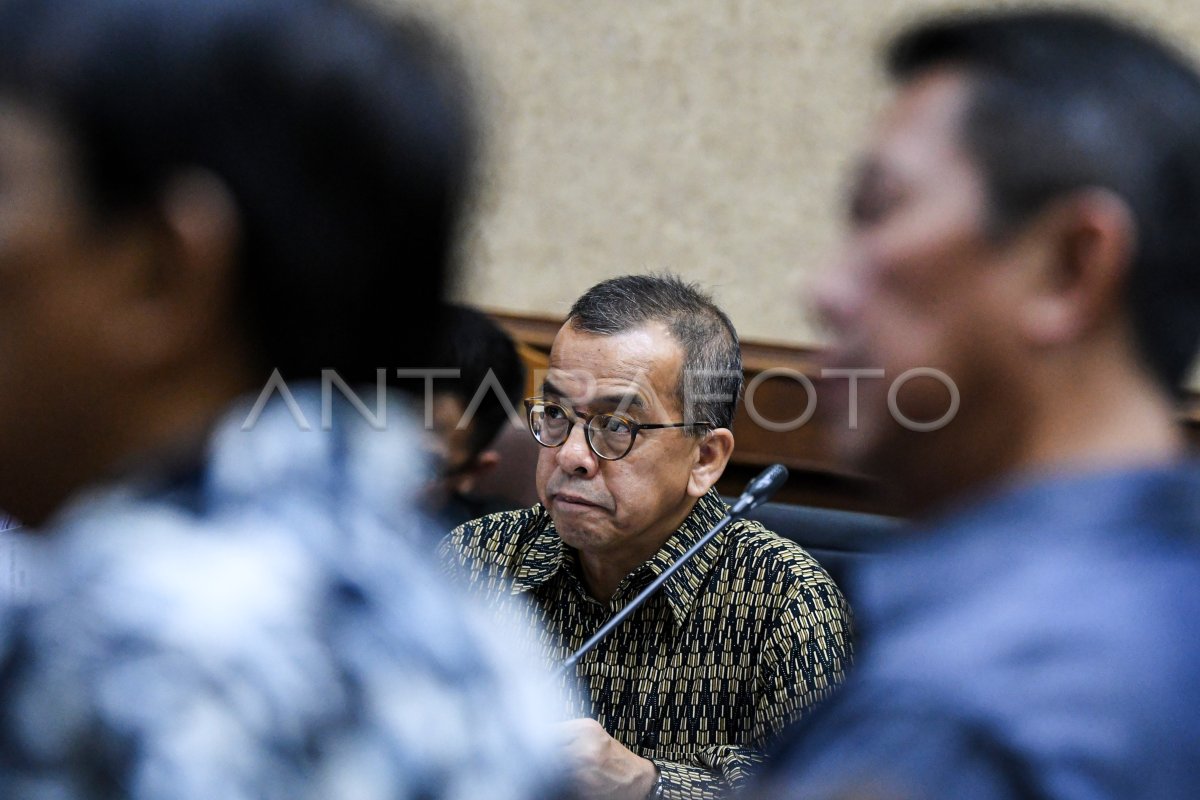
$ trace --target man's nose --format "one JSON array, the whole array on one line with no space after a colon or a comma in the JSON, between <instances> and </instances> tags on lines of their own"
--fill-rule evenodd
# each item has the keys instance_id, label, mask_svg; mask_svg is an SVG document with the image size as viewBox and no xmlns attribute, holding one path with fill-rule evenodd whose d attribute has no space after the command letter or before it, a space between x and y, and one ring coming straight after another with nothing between
<instances>
[{"instance_id":1,"label":"man's nose","mask_svg":"<svg viewBox=\"0 0 1200 800\"><path fill-rule=\"evenodd\" d=\"M837 337L845 330L853 311L855 301L853 272L849 267L846 257L842 257L825 266L819 275L810 282L808 288L808 297L804 299L805 303L812 312L811 316L828 336Z\"/></svg>"},{"instance_id":2,"label":"man's nose","mask_svg":"<svg viewBox=\"0 0 1200 800\"><path fill-rule=\"evenodd\" d=\"M557 459L559 467L565 472L581 475L592 475L598 467L599 459L587 444L585 426L581 421L573 425L566 440L558 449Z\"/></svg>"}]
</instances>

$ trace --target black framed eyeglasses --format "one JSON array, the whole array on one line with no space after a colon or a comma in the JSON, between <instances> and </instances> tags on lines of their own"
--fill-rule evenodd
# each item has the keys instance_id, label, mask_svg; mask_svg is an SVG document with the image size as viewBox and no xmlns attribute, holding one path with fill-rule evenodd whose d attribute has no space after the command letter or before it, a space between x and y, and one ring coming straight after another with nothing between
<instances>
[{"instance_id":1,"label":"black framed eyeglasses","mask_svg":"<svg viewBox=\"0 0 1200 800\"><path fill-rule=\"evenodd\" d=\"M576 412L558 403L539 397L525 399L529 429L537 442L546 447L558 447L566 442L574 425L578 422L584 423L585 439L591 451L598 457L605 460L618 460L630 453L639 431L684 427L711 428L713 423L701 422L652 423L640 423L620 414L608 413L589 414Z\"/></svg>"}]
</instances>

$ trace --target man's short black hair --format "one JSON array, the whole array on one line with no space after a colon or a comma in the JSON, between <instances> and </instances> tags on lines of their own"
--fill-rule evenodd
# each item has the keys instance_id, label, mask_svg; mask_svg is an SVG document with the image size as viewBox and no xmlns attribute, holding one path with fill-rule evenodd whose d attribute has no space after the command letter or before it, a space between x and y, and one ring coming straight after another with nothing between
<instances>
[{"instance_id":1,"label":"man's short black hair","mask_svg":"<svg viewBox=\"0 0 1200 800\"><path fill-rule=\"evenodd\" d=\"M1033 217L1053 199L1086 187L1107 188L1126 200L1136 220L1136 250L1127 285L1127 306L1141 352L1155 378L1174 390L1179 388L1200 342L1200 79L1188 61L1166 44L1128 24L1095 13L1073 10L1029 10L942 16L909 29L894 40L886 57L890 75L905 82L937 68L960 70L968 79L972 94L963 130L963 144L979 165L988 188L992 226L997 235L1008 233Z\"/></svg>"},{"instance_id":2,"label":"man's short black hair","mask_svg":"<svg viewBox=\"0 0 1200 800\"><path fill-rule=\"evenodd\" d=\"M172 178L194 168L215 174L229 189L239 210L239 302L246 337L266 371L278 368L286 379L318 377L322 369L336 369L344 380L375 383L377 369L413 364L420 345L416 336L399 337L412 351L397 350L397 322L414 318L412 299L432 300L442 291L473 150L473 126L458 64L424 26L352 0L6 0L0 4L0 101L25 105L63 129L94 213L99 220L151 207Z\"/></svg>"},{"instance_id":3,"label":"man's short black hair","mask_svg":"<svg viewBox=\"0 0 1200 800\"><path fill-rule=\"evenodd\" d=\"M684 352L683 371L676 383L677 399L687 422L706 422L718 427L731 428L743 380L740 344L735 328L726 314L697 286L672 275L625 275L596 284L577 300L570 310L567 323L582 332L604 335L622 333L652 322L663 323Z\"/></svg>"}]
</instances>

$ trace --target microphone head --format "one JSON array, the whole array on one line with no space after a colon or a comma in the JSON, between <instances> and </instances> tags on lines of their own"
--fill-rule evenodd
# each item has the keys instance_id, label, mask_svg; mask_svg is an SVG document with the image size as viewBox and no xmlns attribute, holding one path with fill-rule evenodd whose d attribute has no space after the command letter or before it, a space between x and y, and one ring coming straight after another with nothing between
<instances>
[{"instance_id":1,"label":"microphone head","mask_svg":"<svg viewBox=\"0 0 1200 800\"><path fill-rule=\"evenodd\" d=\"M787 468L781 464L775 464L768 467L748 485L747 491L761 497L764 501L776 492L785 482L789 474Z\"/></svg>"},{"instance_id":2,"label":"microphone head","mask_svg":"<svg viewBox=\"0 0 1200 800\"><path fill-rule=\"evenodd\" d=\"M731 510L731 514L742 514L751 510L767 500L783 485L788 476L788 469L781 464L775 464L770 466L752 480Z\"/></svg>"}]
</instances>

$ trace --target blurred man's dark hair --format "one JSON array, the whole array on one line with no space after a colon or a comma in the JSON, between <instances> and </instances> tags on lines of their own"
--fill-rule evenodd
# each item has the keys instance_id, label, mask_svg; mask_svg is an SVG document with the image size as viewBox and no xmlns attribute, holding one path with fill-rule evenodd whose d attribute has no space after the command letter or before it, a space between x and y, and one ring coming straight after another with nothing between
<instances>
[{"instance_id":1,"label":"blurred man's dark hair","mask_svg":"<svg viewBox=\"0 0 1200 800\"><path fill-rule=\"evenodd\" d=\"M1018 15L949 17L913 27L893 42L886 57L890 74L902 83L942 66L964 71L970 77L972 93L961 137L982 171L989 193L991 224L998 237L1015 231L1057 198L1084 187L1106 187L1122 197L1133 211L1137 230L1136 254L1128 276L1128 309L1143 356L1156 378L1177 392L1200 343L1200 267L1191 258L1200 248L1200 149L1194 145L1200 125L1200 82L1186 59L1156 38L1107 17L1073 11L1041 10Z\"/></svg>"},{"instance_id":2,"label":"blurred man's dark hair","mask_svg":"<svg viewBox=\"0 0 1200 800\"><path fill-rule=\"evenodd\" d=\"M35 523L69 492L160 442L167 429L196 428L236 395L262 388L276 369L284 381L318 380L327 369L351 386L394 376L394 368L418 364L420 332L437 331L436 315L472 165L474 124L459 62L427 26L368 2L307 0L6 0L0 4L0 101L49 128L66 161L62 197L81 207L94 236L97 256L91 286L64 277L79 295L109 292L102 264L143 269L148 277L130 282L145 303L120 309L95 296L82 301L82 313L63 309L66 322L38 320L52 335L25 350L64 344L9 378L2 404L11 431L0 432L5 458L0 485L15 497L0 502L26 522ZM70 459L54 450L70 442Z\"/></svg>"},{"instance_id":3,"label":"blurred man's dark hair","mask_svg":"<svg viewBox=\"0 0 1200 800\"><path fill-rule=\"evenodd\" d=\"M393 19L382 29L383 11L366 2L74 0L6 0L0 7L0 95L20 102L60 124L72 146L83 188L97 217L109 221L143 213L183 171L206 170L218 176L232 194L239 212L236 272L244 331L266 376L277 367L285 379L317 377L322 369L335 369L346 382L375 382L377 369L415 363L412 352L397 351L396 324L410 316L394 310L411 297L439 297L472 157L472 128L451 55L424 27Z\"/></svg>"}]
</instances>

